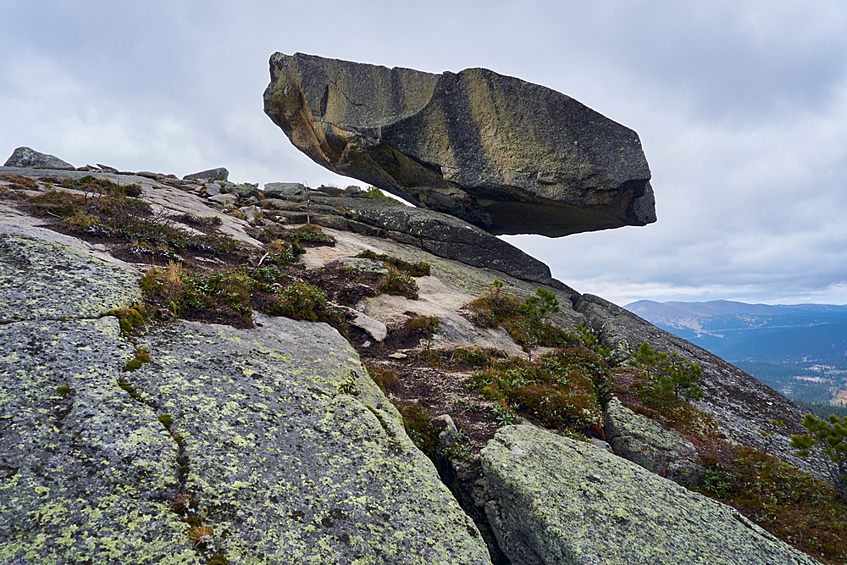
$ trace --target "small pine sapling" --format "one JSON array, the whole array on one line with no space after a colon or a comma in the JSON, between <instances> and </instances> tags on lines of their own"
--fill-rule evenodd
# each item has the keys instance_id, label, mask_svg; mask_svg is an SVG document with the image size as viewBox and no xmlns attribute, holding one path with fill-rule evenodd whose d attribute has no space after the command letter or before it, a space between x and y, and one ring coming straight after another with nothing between
<instances>
[{"instance_id":1,"label":"small pine sapling","mask_svg":"<svg viewBox=\"0 0 847 565\"><path fill-rule=\"evenodd\" d=\"M536 295L528 297L524 302L521 307L523 311L532 317L541 320L549 317L551 313L556 313L560 311L560 306L557 298L553 292L539 287L536 291Z\"/></svg>"},{"instance_id":2,"label":"small pine sapling","mask_svg":"<svg viewBox=\"0 0 847 565\"><path fill-rule=\"evenodd\" d=\"M819 445L823 453L832 463L830 470L832 477L832 483L838 495L843 499L847 500L847 417L841 418L833 414L829 416L828 420L820 419L809 413L804 417L802 424L808 432L801 435L791 435L790 446L797 450L797 454L803 457L808 457L815 445Z\"/></svg>"},{"instance_id":3,"label":"small pine sapling","mask_svg":"<svg viewBox=\"0 0 847 565\"><path fill-rule=\"evenodd\" d=\"M704 393L696 384L699 380L702 370L698 365L683 358L675 353L655 352L646 341L641 344L628 365L640 368L643 375L653 381L659 389L673 391L676 398L679 398L681 393L687 401L698 400L704 398Z\"/></svg>"}]
</instances>

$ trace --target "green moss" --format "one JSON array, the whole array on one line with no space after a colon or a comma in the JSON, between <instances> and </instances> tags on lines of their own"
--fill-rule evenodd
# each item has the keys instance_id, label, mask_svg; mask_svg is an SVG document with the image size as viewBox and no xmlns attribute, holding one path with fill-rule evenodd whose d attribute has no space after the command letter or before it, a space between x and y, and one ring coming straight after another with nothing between
<instances>
[{"instance_id":1,"label":"green moss","mask_svg":"<svg viewBox=\"0 0 847 565\"><path fill-rule=\"evenodd\" d=\"M70 393L70 387L68 386L61 386L55 389L57 393L62 395L66 395Z\"/></svg>"},{"instance_id":2,"label":"green moss","mask_svg":"<svg viewBox=\"0 0 847 565\"><path fill-rule=\"evenodd\" d=\"M158 421L163 424L163 425L166 429L170 430L171 427L173 423L173 421L170 415L166 414L162 414L157 417Z\"/></svg>"},{"instance_id":3,"label":"green moss","mask_svg":"<svg viewBox=\"0 0 847 565\"><path fill-rule=\"evenodd\" d=\"M405 429L408 435L419 449L430 458L435 458L435 446L438 435L438 431L428 418L426 414L420 406L415 404L397 407L402 416Z\"/></svg>"},{"instance_id":4,"label":"green moss","mask_svg":"<svg viewBox=\"0 0 847 565\"><path fill-rule=\"evenodd\" d=\"M113 316L117 318L122 332L125 336L129 337L137 330L143 327L148 314L148 310L142 303L128 308L110 310L103 316Z\"/></svg>"},{"instance_id":5,"label":"green moss","mask_svg":"<svg viewBox=\"0 0 847 565\"><path fill-rule=\"evenodd\" d=\"M139 348L135 357L126 364L123 371L133 371L139 369L145 363L153 363L146 349Z\"/></svg>"},{"instance_id":6,"label":"green moss","mask_svg":"<svg viewBox=\"0 0 847 565\"><path fill-rule=\"evenodd\" d=\"M228 562L227 558L222 554L218 553L211 556L208 561L206 565L226 565Z\"/></svg>"}]
</instances>

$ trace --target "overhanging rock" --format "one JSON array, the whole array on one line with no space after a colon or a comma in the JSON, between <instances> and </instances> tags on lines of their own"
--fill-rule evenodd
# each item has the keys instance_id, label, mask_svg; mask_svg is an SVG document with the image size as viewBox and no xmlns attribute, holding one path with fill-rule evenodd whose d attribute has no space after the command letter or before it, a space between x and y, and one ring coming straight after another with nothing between
<instances>
[{"instance_id":1,"label":"overhanging rock","mask_svg":"<svg viewBox=\"0 0 847 565\"><path fill-rule=\"evenodd\" d=\"M264 110L297 147L317 163L337 173L362 180L416 204L454 215L495 234L535 233L555 237L581 232L652 223L656 220L649 168L636 133L557 91L480 68L438 75L412 70L355 63L301 54L290 56L277 52L270 59L271 82L264 94Z\"/></svg>"}]
</instances>

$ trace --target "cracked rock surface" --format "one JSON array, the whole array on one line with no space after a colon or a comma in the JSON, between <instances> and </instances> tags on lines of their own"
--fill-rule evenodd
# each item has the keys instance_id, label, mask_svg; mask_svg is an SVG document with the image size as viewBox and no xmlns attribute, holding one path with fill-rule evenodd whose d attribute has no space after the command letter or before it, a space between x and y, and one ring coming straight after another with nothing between
<instances>
[{"instance_id":1,"label":"cracked rock surface","mask_svg":"<svg viewBox=\"0 0 847 565\"><path fill-rule=\"evenodd\" d=\"M185 322L154 329L133 343L121 333L118 318L102 315L110 309L130 306L138 297L137 272L91 258L60 245L8 233L1 240L3 298L0 307L0 393L3 399L0 419L0 561L7 563L206 563L214 554L226 557L229 563L490 563L487 548L472 521L461 510L431 464L406 435L397 412L369 378L352 347L328 325L256 316L262 327L247 330ZM149 350L153 361L132 372L123 369L140 346Z\"/></svg>"},{"instance_id":2,"label":"cracked rock surface","mask_svg":"<svg viewBox=\"0 0 847 565\"><path fill-rule=\"evenodd\" d=\"M589 564L654 565L686 563L707 565L800 564L818 564L815 560L777 539L742 516L735 510L677 485L589 443L580 442L529 426L508 426L500 429L481 454L482 467L495 493L495 499L487 503L486 510L501 547L515 565Z\"/></svg>"}]
</instances>

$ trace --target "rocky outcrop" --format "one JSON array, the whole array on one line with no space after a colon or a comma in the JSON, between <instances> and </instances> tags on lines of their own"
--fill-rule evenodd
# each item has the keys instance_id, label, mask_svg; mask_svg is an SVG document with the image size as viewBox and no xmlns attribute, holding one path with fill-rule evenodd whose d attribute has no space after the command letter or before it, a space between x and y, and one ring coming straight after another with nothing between
<instances>
[{"instance_id":1,"label":"rocky outcrop","mask_svg":"<svg viewBox=\"0 0 847 565\"><path fill-rule=\"evenodd\" d=\"M28 147L18 147L7 160L3 166L7 167L34 168L68 170L75 170L74 166L55 156L38 152Z\"/></svg>"},{"instance_id":2,"label":"rocky outcrop","mask_svg":"<svg viewBox=\"0 0 847 565\"><path fill-rule=\"evenodd\" d=\"M258 558L267 563L407 563L480 564L491 563L480 534L440 481L432 465L407 437L396 411L371 380L348 343L328 325L258 316L259 327L249 330L184 322L156 329L131 340L107 311L128 306L138 299L137 272L91 258L62 246L8 233L0 241L0 288L0 393L3 397L0 442L0 562L174 563L243 562ZM138 369L127 362L150 355Z\"/></svg>"},{"instance_id":3,"label":"rocky outcrop","mask_svg":"<svg viewBox=\"0 0 847 565\"><path fill-rule=\"evenodd\" d=\"M271 82L264 94L264 110L297 147L317 163L337 173L357 178L416 204L458 217L495 234L536 233L554 237L580 232L652 223L656 219L650 172L636 133L558 92L480 68L436 75L403 68L388 68L299 54L291 56L275 53L270 60Z\"/></svg>"},{"instance_id":4,"label":"rocky outcrop","mask_svg":"<svg viewBox=\"0 0 847 565\"><path fill-rule=\"evenodd\" d=\"M665 429L657 422L634 412L621 404L618 399L612 398L604 408L604 431L608 442L616 454L643 467L652 472L672 480L686 484L697 485L704 469L699 464L699 457L695 447L677 431Z\"/></svg>"},{"instance_id":5,"label":"rocky outcrop","mask_svg":"<svg viewBox=\"0 0 847 565\"><path fill-rule=\"evenodd\" d=\"M589 326L620 361L642 341L700 363L706 399L697 405L712 413L730 440L754 445L764 418L783 418L793 432L803 415L789 401L726 363L598 297L580 294L555 281L533 282L531 263L499 264L525 279L470 265L473 250L450 260L426 250L426 233L436 233L442 223L480 248L496 237L435 212L364 198L329 189L260 200L229 182L195 183L160 175L153 178L104 173L0 168L1 174L25 174L35 181L27 185L7 177L0 179L0 389L0 535L0 562L60 561L221 563L216 554L234 563L255 556L268 562L409 563L488 563L481 539L485 539L493 562L540 563L559 548L595 548L638 561L632 548L660 546L643 540L668 527L661 512L678 502L697 527L675 530L668 554L688 563L683 545L710 556L709 542L701 546L699 515L712 522L708 531L735 541L739 523L753 540L766 539L731 512L717 514L673 490L656 473L645 479L618 457L600 458L560 440L516 438L521 450L539 455L531 464L510 466L512 431L502 432L480 459L458 457L469 449L468 435L491 429L475 446L485 445L497 427L483 399L467 388L469 373L425 365L415 358L425 350L447 356L457 347L493 348L509 355L527 357L504 329L476 326L463 306L491 290L495 277L520 301L541 287L555 292L562 309L550 318L561 327ZM261 227L280 234L283 224L312 220L334 239L334 246L305 246L290 276L342 284L349 271L358 285L385 271L386 264L356 257L363 249L431 266L430 275L416 278L420 297L366 294L347 311L352 341L369 364L398 374L378 381L390 391L402 389L431 415L450 414L435 421L437 466L453 495L440 484L431 463L408 441L396 412L366 374L356 351L329 326L252 313L257 327L242 330L185 321L147 327L145 334L124 335L117 319L102 313L138 302L138 272L122 263L92 259L125 249L125 243L99 238L88 243L34 225L46 221L61 229L56 218L32 217L22 195L51 191L49 178L88 176L138 184L156 219L197 234L178 219L186 214L210 220L216 235L235 238L260 265ZM630 427L631 416L611 402L603 431L621 454L642 439L658 474L671 475L688 452L647 421ZM432 316L440 321L436 335L426 338L403 331L407 319ZM263 208L251 226L240 214L226 214L252 203ZM807 563L775 545L772 562ZM230 191L227 209L208 197L214 186ZM775 440L771 452L797 465L800 461ZM583 500L595 500L609 492L608 507L572 506ZM214 262L200 255L195 266L208 269ZM660 493L642 508L643 492Z\"/></svg>"},{"instance_id":6,"label":"rocky outcrop","mask_svg":"<svg viewBox=\"0 0 847 565\"><path fill-rule=\"evenodd\" d=\"M342 207L351 219L384 230L385 234L399 242L416 246L438 256L457 260L474 267L494 269L518 278L543 284L550 284L554 281L547 265L504 241L466 222L450 216L393 202L380 201L367 198L337 197L316 197L315 202Z\"/></svg>"},{"instance_id":7,"label":"rocky outcrop","mask_svg":"<svg viewBox=\"0 0 847 565\"><path fill-rule=\"evenodd\" d=\"M182 180L193 180L224 181L228 180L229 171L225 168L221 167L190 174L184 176Z\"/></svg>"},{"instance_id":8,"label":"rocky outcrop","mask_svg":"<svg viewBox=\"0 0 847 565\"><path fill-rule=\"evenodd\" d=\"M796 564L818 564L815 560L777 539L730 508L664 479L589 443L582 443L529 426L508 426L500 429L481 455L483 471L490 482L495 498L486 505L486 510L501 547L514 565L591 564L673 564L684 563L709 565Z\"/></svg>"}]
</instances>

